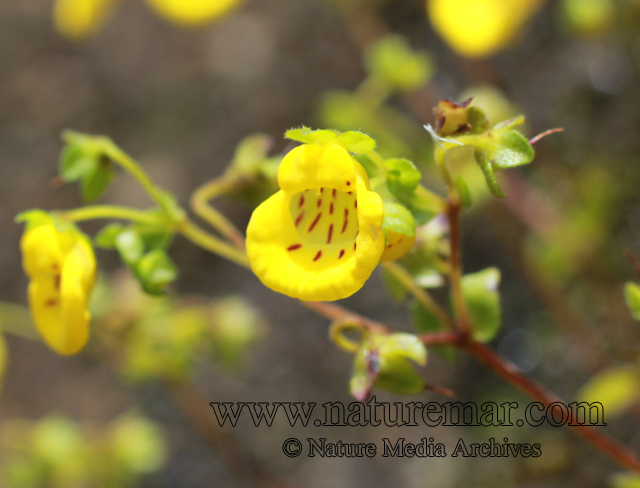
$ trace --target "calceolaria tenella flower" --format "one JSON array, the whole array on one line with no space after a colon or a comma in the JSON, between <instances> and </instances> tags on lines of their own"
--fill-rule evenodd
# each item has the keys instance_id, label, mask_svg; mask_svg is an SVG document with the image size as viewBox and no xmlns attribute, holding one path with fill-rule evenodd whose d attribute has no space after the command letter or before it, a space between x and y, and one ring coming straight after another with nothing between
<instances>
[{"instance_id":1,"label":"calceolaria tenella flower","mask_svg":"<svg viewBox=\"0 0 640 488\"><path fill-rule=\"evenodd\" d=\"M18 221L26 221L27 225L21 241L24 269L30 280L28 291L30 309L36 328L45 341L53 350L62 355L70 355L78 353L88 341L90 315L88 308L89 297L95 281L96 271L96 263L93 249L87 237L78 230L72 224L59 222L45 212L31 211L18 217Z\"/></svg>"},{"instance_id":2,"label":"calceolaria tenella flower","mask_svg":"<svg viewBox=\"0 0 640 488\"><path fill-rule=\"evenodd\" d=\"M278 181L281 190L264 202L254 211L247 230L247 251L252 270L266 286L286 295L304 300L335 300L348 297L360 289L376 267L385 248L385 238L382 228L384 212L382 200L378 194L371 191L366 171L337 140L324 142L304 144L290 151L284 158L279 168Z\"/></svg>"}]
</instances>

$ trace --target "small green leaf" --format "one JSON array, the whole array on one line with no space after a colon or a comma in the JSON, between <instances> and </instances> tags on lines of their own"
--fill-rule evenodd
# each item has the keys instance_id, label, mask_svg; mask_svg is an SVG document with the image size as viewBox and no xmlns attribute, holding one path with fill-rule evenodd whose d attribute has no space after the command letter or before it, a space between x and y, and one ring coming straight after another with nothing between
<instances>
[{"instance_id":1,"label":"small green leaf","mask_svg":"<svg viewBox=\"0 0 640 488\"><path fill-rule=\"evenodd\" d=\"M472 199L470 190L465 181L461 176L457 176L454 181L462 206L466 208L470 207L472 203Z\"/></svg>"},{"instance_id":2,"label":"small green leaf","mask_svg":"<svg viewBox=\"0 0 640 488\"><path fill-rule=\"evenodd\" d=\"M160 295L164 293L168 285L176 279L178 275L177 268L164 250L156 249L148 253L138 261L135 267L136 274L146 293L154 295Z\"/></svg>"},{"instance_id":3,"label":"small green leaf","mask_svg":"<svg viewBox=\"0 0 640 488\"><path fill-rule=\"evenodd\" d=\"M415 236L415 221L411 213L407 208L400 204L395 202L383 201L384 213L382 228L386 235L391 232L407 236Z\"/></svg>"},{"instance_id":4,"label":"small green leaf","mask_svg":"<svg viewBox=\"0 0 640 488\"><path fill-rule=\"evenodd\" d=\"M401 200L405 200L411 198L419 184L421 179L421 173L409 159L387 159L384 164L388 170L387 175L387 186L392 195Z\"/></svg>"},{"instance_id":5,"label":"small green leaf","mask_svg":"<svg viewBox=\"0 0 640 488\"><path fill-rule=\"evenodd\" d=\"M472 106L467 109L467 119L468 123L471 127L470 133L475 134L479 134L486 131L490 128L488 119L486 113L480 108L476 106Z\"/></svg>"},{"instance_id":6,"label":"small green leaf","mask_svg":"<svg viewBox=\"0 0 640 488\"><path fill-rule=\"evenodd\" d=\"M496 268L489 268L480 272L466 275L462 278L462 290L470 317L474 338L480 342L487 342L494 338L499 330L501 323L501 312L500 297L498 288L500 281L500 271Z\"/></svg>"},{"instance_id":7,"label":"small green leaf","mask_svg":"<svg viewBox=\"0 0 640 488\"><path fill-rule=\"evenodd\" d=\"M358 154L364 154L375 149L376 143L374 139L363 133L356 131L349 131L338 136L338 142L351 153Z\"/></svg>"},{"instance_id":8,"label":"small green leaf","mask_svg":"<svg viewBox=\"0 0 640 488\"><path fill-rule=\"evenodd\" d=\"M116 239L119 234L125 230L125 227L121 224L113 223L106 226L98 232L94 239L95 244L99 247L105 249L114 249L116 245Z\"/></svg>"},{"instance_id":9,"label":"small green leaf","mask_svg":"<svg viewBox=\"0 0 640 488\"><path fill-rule=\"evenodd\" d=\"M415 52L404 37L397 35L387 35L372 44L365 54L365 63L369 73L397 89L402 90L414 90L427 83L433 73L433 64L429 54L422 52Z\"/></svg>"},{"instance_id":10,"label":"small green leaf","mask_svg":"<svg viewBox=\"0 0 640 488\"><path fill-rule=\"evenodd\" d=\"M519 116L506 120L495 125L493 129L497 131L503 130L507 130L511 129L516 126L521 125L525 123L525 119L524 115L519 115Z\"/></svg>"},{"instance_id":11,"label":"small green leaf","mask_svg":"<svg viewBox=\"0 0 640 488\"><path fill-rule=\"evenodd\" d=\"M427 350L424 344L414 334L406 333L395 333L383 337L380 341L379 348L379 352L381 356L396 355L411 359L421 366L425 366L427 361Z\"/></svg>"},{"instance_id":12,"label":"small green leaf","mask_svg":"<svg viewBox=\"0 0 640 488\"><path fill-rule=\"evenodd\" d=\"M25 222L27 230L33 229L52 222L52 217L48 212L38 209L33 209L26 211L22 212L16 216L14 220L17 223L21 223Z\"/></svg>"},{"instance_id":13,"label":"small green leaf","mask_svg":"<svg viewBox=\"0 0 640 488\"><path fill-rule=\"evenodd\" d=\"M285 138L306 144L317 144L321 145L326 144L335 140L337 136L336 133L330 130L313 130L304 126L300 128L288 130L285 134Z\"/></svg>"},{"instance_id":14,"label":"small green leaf","mask_svg":"<svg viewBox=\"0 0 640 488\"><path fill-rule=\"evenodd\" d=\"M494 168L501 169L510 168L528 164L533 161L535 154L534 149L525 137L519 132L512 130L494 131L489 132L484 144L479 144L478 148L484 155Z\"/></svg>"},{"instance_id":15,"label":"small green leaf","mask_svg":"<svg viewBox=\"0 0 640 488\"><path fill-rule=\"evenodd\" d=\"M500 186L495 176L493 167L482 152L476 149L475 154L476 160L480 167L485 177L486 182L489 189L493 195L499 198L505 198L506 196Z\"/></svg>"},{"instance_id":16,"label":"small green leaf","mask_svg":"<svg viewBox=\"0 0 640 488\"><path fill-rule=\"evenodd\" d=\"M640 288L637 284L632 282L625 283L624 295L627 306L630 312L634 319L640 320Z\"/></svg>"},{"instance_id":17,"label":"small green leaf","mask_svg":"<svg viewBox=\"0 0 640 488\"><path fill-rule=\"evenodd\" d=\"M620 366L607 369L599 373L593 377L581 388L576 397L578 402L598 402L603 405L603 409L606 415L605 419L619 416L640 399L640 379L637 368L625 366Z\"/></svg>"},{"instance_id":18,"label":"small green leaf","mask_svg":"<svg viewBox=\"0 0 640 488\"><path fill-rule=\"evenodd\" d=\"M126 229L117 235L114 242L115 247L119 252L122 259L127 265L132 266L140 260L144 251L144 242L140 235L133 229Z\"/></svg>"},{"instance_id":19,"label":"small green leaf","mask_svg":"<svg viewBox=\"0 0 640 488\"><path fill-rule=\"evenodd\" d=\"M421 334L439 332L445 330L447 326L438 319L432 312L428 310L415 300L410 303L409 309L412 320L417 332ZM432 350L450 362L456 361L457 353L455 347L450 345L438 345L434 346L430 346Z\"/></svg>"},{"instance_id":20,"label":"small green leaf","mask_svg":"<svg viewBox=\"0 0 640 488\"><path fill-rule=\"evenodd\" d=\"M404 286L396 279L394 275L383 268L382 271L382 277L383 281L387 287L393 298L398 302L404 302L408 296L408 292L405 286Z\"/></svg>"},{"instance_id":21,"label":"small green leaf","mask_svg":"<svg viewBox=\"0 0 640 488\"><path fill-rule=\"evenodd\" d=\"M99 155L94 153L87 153L83 148L76 144L67 144L63 150L60 157L59 168L59 173L62 179L66 182L71 182L79 180L83 178L94 171L98 164L98 159Z\"/></svg>"},{"instance_id":22,"label":"small green leaf","mask_svg":"<svg viewBox=\"0 0 640 488\"><path fill-rule=\"evenodd\" d=\"M374 385L375 387L388 392L399 395L412 395L422 393L425 387L424 381L416 372L407 359L396 355L389 355L379 357L380 365L380 371L376 378Z\"/></svg>"},{"instance_id":23,"label":"small green leaf","mask_svg":"<svg viewBox=\"0 0 640 488\"><path fill-rule=\"evenodd\" d=\"M82 182L82 197L85 202L91 202L99 198L113 181L115 174L111 162L105 159L101 159L94 170L84 175Z\"/></svg>"}]
</instances>

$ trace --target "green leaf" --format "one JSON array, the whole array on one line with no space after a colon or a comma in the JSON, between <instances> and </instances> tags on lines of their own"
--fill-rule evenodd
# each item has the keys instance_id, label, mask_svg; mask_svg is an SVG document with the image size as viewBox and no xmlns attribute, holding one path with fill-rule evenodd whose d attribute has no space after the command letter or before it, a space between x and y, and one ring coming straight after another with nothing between
<instances>
[{"instance_id":1,"label":"green leaf","mask_svg":"<svg viewBox=\"0 0 640 488\"><path fill-rule=\"evenodd\" d=\"M123 261L130 266L132 266L139 261L143 254L144 250L144 242L140 235L133 229L129 228L119 233L114 240L114 246L119 252Z\"/></svg>"},{"instance_id":2,"label":"green leaf","mask_svg":"<svg viewBox=\"0 0 640 488\"><path fill-rule=\"evenodd\" d=\"M456 187L460 201L463 207L467 208L471 206L472 202L472 198L470 190L465 181L461 176L456 176L454 183Z\"/></svg>"},{"instance_id":3,"label":"green leaf","mask_svg":"<svg viewBox=\"0 0 640 488\"><path fill-rule=\"evenodd\" d=\"M424 344L420 341L418 337L413 334L407 333L394 333L381 338L378 351L381 356L396 355L413 360L421 366L425 366L427 361L427 350Z\"/></svg>"},{"instance_id":4,"label":"green leaf","mask_svg":"<svg viewBox=\"0 0 640 488\"><path fill-rule=\"evenodd\" d=\"M15 223L26 223L26 227L28 230L33 229L52 222L52 217L48 212L38 209L34 209L22 212L15 217Z\"/></svg>"},{"instance_id":5,"label":"green leaf","mask_svg":"<svg viewBox=\"0 0 640 488\"><path fill-rule=\"evenodd\" d=\"M525 119L524 115L519 115L519 116L506 120L495 125L493 129L498 131L501 130L507 130L511 129L516 126L521 125L525 123Z\"/></svg>"},{"instance_id":6,"label":"green leaf","mask_svg":"<svg viewBox=\"0 0 640 488\"><path fill-rule=\"evenodd\" d=\"M503 169L515 167L527 164L533 161L535 154L533 147L522 134L514 130L508 130L504 131L493 131L489 132L484 144L478 145L478 147L484 154L494 168Z\"/></svg>"},{"instance_id":7,"label":"green leaf","mask_svg":"<svg viewBox=\"0 0 640 488\"><path fill-rule=\"evenodd\" d=\"M386 160L384 164L388 170L387 173L387 185L389 190L392 195L401 200L405 200L411 198L419 184L421 179L421 174L410 160L398 158Z\"/></svg>"},{"instance_id":8,"label":"green leaf","mask_svg":"<svg viewBox=\"0 0 640 488\"><path fill-rule=\"evenodd\" d=\"M168 285L176 279L178 275L177 268L164 250L156 249L148 253L138 261L135 267L136 274L145 292L152 295L160 295L164 293Z\"/></svg>"},{"instance_id":9,"label":"green leaf","mask_svg":"<svg viewBox=\"0 0 640 488\"><path fill-rule=\"evenodd\" d=\"M470 317L474 338L480 342L487 342L494 338L499 330L501 323L501 312L500 297L498 288L500 281L500 271L496 268L489 268L480 272L467 275L462 278L462 291Z\"/></svg>"},{"instance_id":10,"label":"green leaf","mask_svg":"<svg viewBox=\"0 0 640 488\"><path fill-rule=\"evenodd\" d=\"M382 268L382 277L383 281L387 287L392 297L398 302L404 302L408 296L408 292L406 288L397 280L393 274Z\"/></svg>"},{"instance_id":11,"label":"green leaf","mask_svg":"<svg viewBox=\"0 0 640 488\"><path fill-rule=\"evenodd\" d=\"M500 186L495 176L493 167L482 152L476 149L475 154L476 160L480 167L485 177L486 182L489 189L493 195L499 198L505 198L506 196Z\"/></svg>"},{"instance_id":12,"label":"green leaf","mask_svg":"<svg viewBox=\"0 0 640 488\"><path fill-rule=\"evenodd\" d=\"M79 180L83 178L94 171L98 164L99 155L94 153L87 153L81 146L71 143L66 145L61 154L59 164L59 173L62 179L66 182L71 182Z\"/></svg>"},{"instance_id":13,"label":"green leaf","mask_svg":"<svg viewBox=\"0 0 640 488\"><path fill-rule=\"evenodd\" d=\"M409 210L401 204L387 201L383 201L384 213L382 228L386 235L391 232L407 236L414 236L416 227L414 218Z\"/></svg>"},{"instance_id":14,"label":"green leaf","mask_svg":"<svg viewBox=\"0 0 640 488\"><path fill-rule=\"evenodd\" d=\"M121 224L117 223L113 223L106 226L98 232L94 239L95 244L99 247L105 249L114 249L116 245L116 239L119 234L125 230L125 227Z\"/></svg>"},{"instance_id":15,"label":"green leaf","mask_svg":"<svg viewBox=\"0 0 640 488\"><path fill-rule=\"evenodd\" d=\"M446 330L447 326L443 323L429 310L423 307L416 299L409 304L409 309L412 320L417 332L422 334L438 332ZM432 350L450 362L456 361L457 353L455 347L451 345L438 345L434 346L430 346Z\"/></svg>"},{"instance_id":16,"label":"green leaf","mask_svg":"<svg viewBox=\"0 0 640 488\"><path fill-rule=\"evenodd\" d=\"M396 355L380 356L380 371L374 383L375 387L388 392L399 395L412 395L422 393L425 387L424 381L416 372L412 366L405 358Z\"/></svg>"},{"instance_id":17,"label":"green leaf","mask_svg":"<svg viewBox=\"0 0 640 488\"><path fill-rule=\"evenodd\" d=\"M640 320L640 288L637 284L632 282L625 283L624 291L626 304L630 312L634 319Z\"/></svg>"},{"instance_id":18,"label":"green leaf","mask_svg":"<svg viewBox=\"0 0 640 488\"><path fill-rule=\"evenodd\" d=\"M640 399L640 379L637 368L625 366L620 366L607 369L599 373L593 377L581 388L576 397L578 402L600 402L606 415L605 419L619 416Z\"/></svg>"},{"instance_id":19,"label":"green leaf","mask_svg":"<svg viewBox=\"0 0 640 488\"><path fill-rule=\"evenodd\" d=\"M366 134L356 131L349 131L338 136L338 142L351 153L358 154L363 154L374 150L376 146L375 140Z\"/></svg>"},{"instance_id":20,"label":"green leaf","mask_svg":"<svg viewBox=\"0 0 640 488\"><path fill-rule=\"evenodd\" d=\"M365 54L365 63L369 73L397 89L402 90L414 90L427 83L433 74L433 64L429 55L424 52L414 52L405 38L398 35L387 35L372 44Z\"/></svg>"},{"instance_id":21,"label":"green leaf","mask_svg":"<svg viewBox=\"0 0 640 488\"><path fill-rule=\"evenodd\" d=\"M335 140L337 136L336 133L330 130L313 130L304 126L300 128L288 130L285 134L285 138L306 144L316 144L323 145Z\"/></svg>"},{"instance_id":22,"label":"green leaf","mask_svg":"<svg viewBox=\"0 0 640 488\"><path fill-rule=\"evenodd\" d=\"M84 175L82 182L82 197L85 202L92 202L100 197L108 187L115 177L115 173L111 162L105 159L101 159L94 170Z\"/></svg>"}]
</instances>

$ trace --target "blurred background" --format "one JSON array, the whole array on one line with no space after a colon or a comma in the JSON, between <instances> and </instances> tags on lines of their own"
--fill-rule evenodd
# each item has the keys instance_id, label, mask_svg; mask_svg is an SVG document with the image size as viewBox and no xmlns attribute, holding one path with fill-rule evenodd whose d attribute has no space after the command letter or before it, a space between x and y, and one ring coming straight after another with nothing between
<instances>
[{"instance_id":1,"label":"blurred background","mask_svg":"<svg viewBox=\"0 0 640 488\"><path fill-rule=\"evenodd\" d=\"M0 1L0 300L25 306L27 281L20 266L18 213L30 208L65 209L82 205L76 187L55 185L63 129L107 135L137 158L159 184L173 192L186 207L192 189L224 172L241 140L257 132L272 137L274 157L290 148L283 131L299 125L365 131L376 137L383 155L411 157L423 172L427 186L441 191L431 157L431 141L421 125L434 122L431 110L442 98L462 100L472 95L494 123L524 112L529 137L555 126L566 131L538 142L534 164L505 174L501 182L509 198L499 202L488 194L478 168L461 160L457 170L468 176L475 204L464 216L464 265L467 272L497 266L502 272L503 327L491 345L528 375L568 401L596 374L632 371L620 415L608 419L610 433L640 452L636 358L640 349L640 329L624 304L623 283L638 278L622 249L640 250L640 2L631 0L461 1L373 0L250 0L197 29L187 29L155 14L142 0L122 0L100 30L80 41L55 30L50 0ZM113 361L99 344L73 359L60 357L41 344L7 334L9 356L0 405L2 487L134 486L164 488L261 486L350 487L595 487L614 483L620 468L566 429L552 428L292 428L281 418L270 428L243 421L232 432L212 429L211 401L352 401L348 388L352 358L328 340L328 322L261 285L252 273L177 238L170 252L181 272L168 303L142 296L113 252L97 250L103 280L98 289L95 341L137 324L123 357ZM458 438L483 442L492 437L542 444L542 458L329 459L283 456L280 444L289 437L324 437L345 442L374 442L403 436L417 441L426 435L453 447ZM429 384L451 388L464 401L530 401L463 353L452 363L432 353L422 374ZM343 304L364 315L407 331L414 330L405 304L392 298L377 272L362 290ZM142 207L151 204L131 179L122 174L103 199L108 202ZM244 201L219 200L215 204L243 230L253 209ZM398 56L420 55L418 74L393 81ZM376 390L379 401L449 401L433 392L404 399ZM21 319L22 309L7 308L3 322ZM389 33L399 34L386 48L371 48ZM118 476L86 468L107 462ZM67 466L74 453L82 453L86 466ZM382 89L375 82L386 70L389 79ZM100 227L92 223L81 226L91 235Z\"/></svg>"}]
</instances>

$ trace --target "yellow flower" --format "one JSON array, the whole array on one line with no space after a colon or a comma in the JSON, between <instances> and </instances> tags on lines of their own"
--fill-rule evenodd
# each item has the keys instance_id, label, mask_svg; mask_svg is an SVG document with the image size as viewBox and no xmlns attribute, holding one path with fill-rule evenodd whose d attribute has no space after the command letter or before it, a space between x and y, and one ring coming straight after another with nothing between
<instances>
[{"instance_id":1,"label":"yellow flower","mask_svg":"<svg viewBox=\"0 0 640 488\"><path fill-rule=\"evenodd\" d=\"M383 205L379 195L371 191L366 170L339 144L331 142L325 145L305 144L294 149L285 156L279 169L278 180L281 190L264 202L254 211L247 230L247 252L253 271L267 287L286 295L304 300L336 300L350 296L361 288L377 265L385 246L385 237L381 228L384 214Z\"/></svg>"},{"instance_id":2,"label":"yellow flower","mask_svg":"<svg viewBox=\"0 0 640 488\"><path fill-rule=\"evenodd\" d=\"M48 345L59 354L66 355L75 354L81 350L88 340L90 315L88 308L88 300L95 281L96 263L92 247L87 238L70 225L65 228L58 227L51 218L43 219L40 213L38 221L29 222L21 241L24 269L30 280L28 291L30 308L37 329Z\"/></svg>"},{"instance_id":3,"label":"yellow flower","mask_svg":"<svg viewBox=\"0 0 640 488\"><path fill-rule=\"evenodd\" d=\"M544 0L428 0L428 12L433 26L452 48L464 56L475 58L486 57L506 47L518 33L526 21L533 15Z\"/></svg>"},{"instance_id":4,"label":"yellow flower","mask_svg":"<svg viewBox=\"0 0 640 488\"><path fill-rule=\"evenodd\" d=\"M115 2L114 0L56 0L54 11L54 24L59 33L68 38L75 40L83 40L96 34L107 20L113 9Z\"/></svg>"},{"instance_id":5,"label":"yellow flower","mask_svg":"<svg viewBox=\"0 0 640 488\"><path fill-rule=\"evenodd\" d=\"M188 27L201 25L212 21L227 13L242 2L242 0L146 0L151 8L161 16L172 22Z\"/></svg>"}]
</instances>

